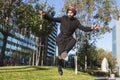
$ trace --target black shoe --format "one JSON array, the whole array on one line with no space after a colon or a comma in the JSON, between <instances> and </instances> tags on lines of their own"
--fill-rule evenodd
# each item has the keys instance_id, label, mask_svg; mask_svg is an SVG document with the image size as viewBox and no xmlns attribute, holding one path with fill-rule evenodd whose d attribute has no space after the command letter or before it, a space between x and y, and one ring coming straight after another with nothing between
<instances>
[{"instance_id":1,"label":"black shoe","mask_svg":"<svg viewBox=\"0 0 120 80\"><path fill-rule=\"evenodd\" d=\"M58 66L58 72L60 75L64 75L63 74L62 66Z\"/></svg>"}]
</instances>

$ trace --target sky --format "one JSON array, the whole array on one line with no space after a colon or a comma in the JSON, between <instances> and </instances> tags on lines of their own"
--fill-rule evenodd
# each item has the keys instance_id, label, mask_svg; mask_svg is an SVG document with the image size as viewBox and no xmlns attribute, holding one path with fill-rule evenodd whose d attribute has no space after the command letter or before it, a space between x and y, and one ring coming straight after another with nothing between
<instances>
[{"instance_id":1,"label":"sky","mask_svg":"<svg viewBox=\"0 0 120 80\"><path fill-rule=\"evenodd\" d=\"M108 51L112 51L112 32L108 33L108 32L104 34L101 39L97 40L96 46L98 47L96 48L102 48L107 51L110 52ZM112 22L115 22L113 19L111 24L110 22L110 24L111 28L115 26L116 25Z\"/></svg>"},{"instance_id":2,"label":"sky","mask_svg":"<svg viewBox=\"0 0 120 80\"><path fill-rule=\"evenodd\" d=\"M97 46L97 48L103 48L104 50L106 50L106 51L112 51L112 32L111 33L106 33L105 35L102 36L102 38L98 40L97 40L96 46ZM49 4L53 5L55 7L55 11L56 11L56 16L59 16L60 15L60 11L62 8L64 4L64 0L48 0ZM113 20L110 22L110 27L112 28L113 27L115 26L115 20ZM116 0L117 1L117 5L120 7L119 3L120 4L120 0ZM119 8L120 9L120 8Z\"/></svg>"},{"instance_id":3,"label":"sky","mask_svg":"<svg viewBox=\"0 0 120 80\"><path fill-rule=\"evenodd\" d=\"M111 33L107 33L103 36L104 37L96 42L98 43L96 43L98 48L102 48L107 51L112 51L112 32ZM115 25L115 20L112 20L109 25L112 29ZM119 3L120 5L120 0L116 0L117 4L118 7L119 5L119 9L120 11L120 7Z\"/></svg>"}]
</instances>

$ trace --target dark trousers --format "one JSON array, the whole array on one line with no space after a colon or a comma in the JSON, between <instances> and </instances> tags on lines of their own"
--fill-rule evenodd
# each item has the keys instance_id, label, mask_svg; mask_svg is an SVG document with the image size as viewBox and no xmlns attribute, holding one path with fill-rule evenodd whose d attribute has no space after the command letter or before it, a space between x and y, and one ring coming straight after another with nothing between
<instances>
[{"instance_id":1,"label":"dark trousers","mask_svg":"<svg viewBox=\"0 0 120 80\"><path fill-rule=\"evenodd\" d=\"M76 42L76 41L72 36L68 36L64 35L61 34L61 36L60 34L56 40L58 47L58 53L59 57L64 51L68 52L65 54L64 53L65 57L69 51L72 49ZM64 59L66 57L61 58Z\"/></svg>"}]
</instances>

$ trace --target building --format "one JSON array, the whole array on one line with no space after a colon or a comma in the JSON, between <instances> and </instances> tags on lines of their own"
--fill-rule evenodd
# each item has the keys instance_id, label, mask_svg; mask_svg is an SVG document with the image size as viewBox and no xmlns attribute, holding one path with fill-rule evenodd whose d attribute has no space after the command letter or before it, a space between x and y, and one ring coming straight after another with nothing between
<instances>
[{"instance_id":1,"label":"building","mask_svg":"<svg viewBox=\"0 0 120 80\"><path fill-rule=\"evenodd\" d=\"M46 65L55 65L56 53L56 41L57 31L57 27L53 27L53 31L54 29L53 33L52 33L47 37L46 46L46 57L45 57L47 61L45 61L46 63Z\"/></svg>"},{"instance_id":2,"label":"building","mask_svg":"<svg viewBox=\"0 0 120 80\"><path fill-rule=\"evenodd\" d=\"M116 26L113 27L112 40L112 51L113 55L117 58L117 66L119 70L118 69L119 73L120 76L120 57L119 59L120 55L120 15L117 21L116 19Z\"/></svg>"},{"instance_id":3,"label":"building","mask_svg":"<svg viewBox=\"0 0 120 80\"><path fill-rule=\"evenodd\" d=\"M117 56L116 51L117 50L116 47L116 27L115 25L112 29L112 52L113 56L117 57L115 56Z\"/></svg>"},{"instance_id":4,"label":"building","mask_svg":"<svg viewBox=\"0 0 120 80\"><path fill-rule=\"evenodd\" d=\"M36 46L36 42L34 40L34 36L32 34L28 37L25 36L27 35L23 35L19 33L14 31L10 31L9 34L8 39L7 37L7 42L6 46L5 55L4 64L7 65L19 65L23 64L26 65L31 64L33 56L32 56L35 51L36 51L36 47L34 46ZM3 37L4 37L0 31L0 50L0 52L3 44ZM0 28L2 31L4 27L0 26ZM2 54L1 51L0 54ZM22 32L24 32L23 30Z\"/></svg>"},{"instance_id":5,"label":"building","mask_svg":"<svg viewBox=\"0 0 120 80\"><path fill-rule=\"evenodd\" d=\"M6 60L13 59L15 65L19 65L23 64L25 65L32 64L32 62L34 62L33 64L35 64L36 58L35 60L36 56L34 53L36 53L37 49L36 47L37 43L35 40L35 39L34 35L31 34L27 36L25 32L26 32L28 31L24 31L27 29L23 29L20 33L12 31L11 33L10 31L11 36L8 36L6 48L5 54ZM53 65L55 64L56 52L56 41L55 41L57 34L57 27L53 27L53 31L54 30L47 38L45 47L46 47L45 49L44 62L46 62L45 66L46 65ZM0 52L3 44L3 36L1 32L0 33ZM1 29L4 27L0 26L0 30Z\"/></svg>"}]
</instances>

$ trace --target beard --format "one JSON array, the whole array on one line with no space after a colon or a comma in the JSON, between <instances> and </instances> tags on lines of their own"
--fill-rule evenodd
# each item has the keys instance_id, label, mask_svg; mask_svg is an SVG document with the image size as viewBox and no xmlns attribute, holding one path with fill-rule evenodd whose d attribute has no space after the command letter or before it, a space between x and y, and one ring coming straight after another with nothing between
<instances>
[{"instance_id":1,"label":"beard","mask_svg":"<svg viewBox=\"0 0 120 80\"><path fill-rule=\"evenodd\" d=\"M67 17L71 19L72 18L74 17L70 15L66 15L69 16Z\"/></svg>"}]
</instances>

